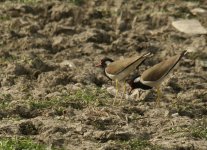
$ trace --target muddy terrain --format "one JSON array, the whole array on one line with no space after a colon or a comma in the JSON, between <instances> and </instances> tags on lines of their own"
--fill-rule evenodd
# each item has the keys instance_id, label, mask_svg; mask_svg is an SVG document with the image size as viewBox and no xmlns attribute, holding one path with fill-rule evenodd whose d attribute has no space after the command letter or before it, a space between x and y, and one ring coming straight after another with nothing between
<instances>
[{"instance_id":1,"label":"muddy terrain","mask_svg":"<svg viewBox=\"0 0 207 150\"><path fill-rule=\"evenodd\" d=\"M184 34L172 26L173 21L179 19L197 19L203 27L207 29L207 4L205 0L171 0L167 1L151 0L142 1L138 0L84 0L61 0L57 1L21 0L16 1L0 0L0 124L0 149L9 149L8 146L18 148L35 149L98 150L141 150L145 149L150 150L207 150L207 144L207 34ZM162 89L163 94L160 107L155 106L156 94L155 90L141 91L142 95L136 97L136 90L134 96L121 98L122 90L120 89L117 101L121 100L121 104L112 105L114 97L114 84L104 76L103 70L94 66L104 57L109 57L116 60L136 55L140 55L150 51L154 56L147 60L143 64L135 73L140 73L151 66L169 57L182 52L184 50L190 51L180 62L178 66L163 84Z\"/></svg>"}]
</instances>

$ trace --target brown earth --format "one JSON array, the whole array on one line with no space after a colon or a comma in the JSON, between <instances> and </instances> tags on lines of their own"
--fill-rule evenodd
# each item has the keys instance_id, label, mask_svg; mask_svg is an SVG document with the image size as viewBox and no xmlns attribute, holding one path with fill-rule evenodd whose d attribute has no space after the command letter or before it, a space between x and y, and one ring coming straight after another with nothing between
<instances>
[{"instance_id":1,"label":"brown earth","mask_svg":"<svg viewBox=\"0 0 207 150\"><path fill-rule=\"evenodd\" d=\"M10 137L28 137L39 143L59 149L115 150L124 149L161 149L170 150L174 149L181 150L207 150L207 145L207 66L207 35L187 35L176 30L171 24L173 20L181 18L194 18L200 21L203 26L207 28L207 14L195 14L190 11L196 8L202 8L207 11L207 1L180 0L164 1L144 1L130 0L126 2L111 0L95 0L87 1L77 5L64 1L51 1L23 3L17 3L9 1L0 1L0 64L1 68L0 77L0 120L0 134L1 138ZM114 96L108 93L111 83L104 75L101 69L93 67L105 56L115 59L132 56L146 52L151 52L155 55L146 61L140 68L140 72L166 58L181 52L186 49L192 51L181 61L179 66L162 86L163 95L160 109L154 105L156 97L154 90L144 92L140 98L124 99L120 105L111 106Z\"/></svg>"}]
</instances>

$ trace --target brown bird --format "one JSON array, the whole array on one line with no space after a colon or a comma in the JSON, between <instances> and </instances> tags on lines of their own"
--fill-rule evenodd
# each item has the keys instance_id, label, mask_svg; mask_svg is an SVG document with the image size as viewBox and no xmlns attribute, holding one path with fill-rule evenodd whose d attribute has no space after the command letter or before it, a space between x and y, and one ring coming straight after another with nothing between
<instances>
[{"instance_id":1,"label":"brown bird","mask_svg":"<svg viewBox=\"0 0 207 150\"><path fill-rule=\"evenodd\" d=\"M156 88L157 92L157 98L156 102L159 106L160 104L160 99L161 95L160 86L163 81L169 74L176 65L187 52L185 51L184 50L181 54L173 56L159 63L148 69L143 72L141 76L137 75L135 76L130 80L128 82L131 87L131 89L130 94L134 89L139 88L145 90L152 89L153 87Z\"/></svg>"},{"instance_id":2,"label":"brown bird","mask_svg":"<svg viewBox=\"0 0 207 150\"><path fill-rule=\"evenodd\" d=\"M116 83L116 97L118 93L118 82L121 81L125 81L126 77L128 77L131 72L132 72L139 66L143 63L145 59L149 57L151 53L147 53L141 56L137 56L128 58L126 58L122 60L113 61L113 60L109 58L105 58L101 60L100 64L95 65L98 67L102 67L104 70L105 75L111 80L114 80ZM125 89L125 86L124 87Z\"/></svg>"}]
</instances>

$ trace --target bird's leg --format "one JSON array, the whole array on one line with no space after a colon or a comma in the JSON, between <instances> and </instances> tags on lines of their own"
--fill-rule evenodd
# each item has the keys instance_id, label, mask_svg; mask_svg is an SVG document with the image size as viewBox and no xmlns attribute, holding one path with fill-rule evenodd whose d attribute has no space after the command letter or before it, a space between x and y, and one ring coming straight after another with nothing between
<instances>
[{"instance_id":1,"label":"bird's leg","mask_svg":"<svg viewBox=\"0 0 207 150\"><path fill-rule=\"evenodd\" d=\"M120 105L122 101L121 100L125 97L126 91L126 82L124 80L124 86L122 98L120 99L120 103L119 103Z\"/></svg>"},{"instance_id":2,"label":"bird's leg","mask_svg":"<svg viewBox=\"0 0 207 150\"><path fill-rule=\"evenodd\" d=\"M124 80L124 87L123 96L125 96L126 92L126 82Z\"/></svg>"},{"instance_id":3,"label":"bird's leg","mask_svg":"<svg viewBox=\"0 0 207 150\"><path fill-rule=\"evenodd\" d=\"M117 98L118 94L118 90L119 86L118 88L119 84L118 86L118 80L116 78L116 94L115 98Z\"/></svg>"},{"instance_id":4,"label":"bird's leg","mask_svg":"<svg viewBox=\"0 0 207 150\"><path fill-rule=\"evenodd\" d=\"M178 108L177 105L178 107L177 102L178 101L173 101L172 107L174 108Z\"/></svg>"},{"instance_id":5,"label":"bird's leg","mask_svg":"<svg viewBox=\"0 0 207 150\"><path fill-rule=\"evenodd\" d=\"M115 82L116 86L116 93L113 103L114 106L117 96L118 96L118 80L116 78Z\"/></svg>"},{"instance_id":6,"label":"bird's leg","mask_svg":"<svg viewBox=\"0 0 207 150\"><path fill-rule=\"evenodd\" d=\"M139 97L139 100L141 95L141 90L138 90L136 97L136 101L137 101Z\"/></svg>"},{"instance_id":7,"label":"bird's leg","mask_svg":"<svg viewBox=\"0 0 207 150\"><path fill-rule=\"evenodd\" d=\"M157 93L156 106L160 107L160 99L162 94L159 86L157 88Z\"/></svg>"},{"instance_id":8,"label":"bird's leg","mask_svg":"<svg viewBox=\"0 0 207 150\"><path fill-rule=\"evenodd\" d=\"M136 101L137 101L140 96L139 90L136 94L135 102Z\"/></svg>"}]
</instances>

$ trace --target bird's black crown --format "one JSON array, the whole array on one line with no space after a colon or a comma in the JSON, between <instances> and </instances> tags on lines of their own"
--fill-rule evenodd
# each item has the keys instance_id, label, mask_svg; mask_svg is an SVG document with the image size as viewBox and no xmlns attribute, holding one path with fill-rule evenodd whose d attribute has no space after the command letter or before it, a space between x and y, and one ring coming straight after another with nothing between
<instances>
[{"instance_id":1,"label":"bird's black crown","mask_svg":"<svg viewBox=\"0 0 207 150\"><path fill-rule=\"evenodd\" d=\"M99 65L103 68L105 68L107 66L107 62L111 62L109 63L113 62L113 60L109 58L106 57L101 60L101 65Z\"/></svg>"}]
</instances>

